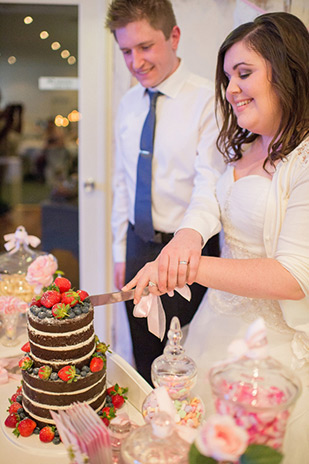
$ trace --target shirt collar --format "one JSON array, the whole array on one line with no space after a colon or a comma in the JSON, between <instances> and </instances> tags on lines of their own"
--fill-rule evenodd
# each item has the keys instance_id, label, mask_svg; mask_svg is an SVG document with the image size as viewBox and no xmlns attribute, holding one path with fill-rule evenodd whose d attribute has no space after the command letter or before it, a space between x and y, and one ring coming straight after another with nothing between
<instances>
[{"instance_id":1,"label":"shirt collar","mask_svg":"<svg viewBox=\"0 0 309 464\"><path fill-rule=\"evenodd\" d=\"M156 90L169 97L175 98L182 87L184 82L188 76L189 72L185 66L182 59L179 65L175 71L166 79L156 87L150 90Z\"/></svg>"}]
</instances>

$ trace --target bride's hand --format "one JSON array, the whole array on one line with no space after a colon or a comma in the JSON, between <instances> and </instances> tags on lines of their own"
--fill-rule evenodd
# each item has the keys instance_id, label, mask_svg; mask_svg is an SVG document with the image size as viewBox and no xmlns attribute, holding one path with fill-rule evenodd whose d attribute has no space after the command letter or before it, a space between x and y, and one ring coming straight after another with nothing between
<instances>
[{"instance_id":1,"label":"bride's hand","mask_svg":"<svg viewBox=\"0 0 309 464\"><path fill-rule=\"evenodd\" d=\"M195 281L201 256L202 244L202 239L200 234L193 229L186 228L178 231L173 238L161 251L157 259L159 273L158 286L161 292L165 293L174 290L176 286L182 288L186 283L191 284Z\"/></svg>"},{"instance_id":2,"label":"bride's hand","mask_svg":"<svg viewBox=\"0 0 309 464\"><path fill-rule=\"evenodd\" d=\"M162 292L159 291L157 286L158 282L158 264L157 260L155 260L146 264L135 276L132 280L127 283L122 289L122 291L127 291L135 287L134 304L136 304L140 301L144 288L148 286L150 293L157 295L162 295Z\"/></svg>"}]
</instances>

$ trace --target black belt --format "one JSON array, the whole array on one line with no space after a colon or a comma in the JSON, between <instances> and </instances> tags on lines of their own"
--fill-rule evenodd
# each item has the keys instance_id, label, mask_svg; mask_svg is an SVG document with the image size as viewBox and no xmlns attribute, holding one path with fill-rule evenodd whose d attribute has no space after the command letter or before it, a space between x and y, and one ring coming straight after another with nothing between
<instances>
[{"instance_id":1,"label":"black belt","mask_svg":"<svg viewBox=\"0 0 309 464\"><path fill-rule=\"evenodd\" d=\"M162 244L166 244L174 237L174 233L167 233L158 231L154 231L155 235L154 236L153 242Z\"/></svg>"},{"instance_id":2,"label":"black belt","mask_svg":"<svg viewBox=\"0 0 309 464\"><path fill-rule=\"evenodd\" d=\"M154 235L155 233L153 240L150 241L152 242L162 244L166 244L174 237L174 233L167 233L158 231L154 231ZM134 225L130 223L129 222L129 226L134 232Z\"/></svg>"}]
</instances>

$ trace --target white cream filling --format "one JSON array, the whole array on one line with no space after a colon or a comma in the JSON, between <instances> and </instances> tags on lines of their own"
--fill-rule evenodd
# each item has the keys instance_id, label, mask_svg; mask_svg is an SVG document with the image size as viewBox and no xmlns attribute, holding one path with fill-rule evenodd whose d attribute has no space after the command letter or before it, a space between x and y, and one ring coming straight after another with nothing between
<instances>
[{"instance_id":1,"label":"white cream filling","mask_svg":"<svg viewBox=\"0 0 309 464\"><path fill-rule=\"evenodd\" d=\"M30 325L28 321L27 326L28 331L34 334L34 335L38 335L52 337L70 336L73 334L79 334L84 332L88 330L92 327L93 323L93 321L91 321L88 325L83 327L80 329L70 331L61 333L60 332L56 333L41 331L31 326Z\"/></svg>"},{"instance_id":2,"label":"white cream filling","mask_svg":"<svg viewBox=\"0 0 309 464\"><path fill-rule=\"evenodd\" d=\"M31 400L25 393L23 390L23 394L28 401L30 401L30 403L39 408L46 409L52 409L50 410L55 411L58 409L66 409L70 406L69 405L63 406L55 406L51 404L45 404L39 403L36 401ZM104 388L100 393L99 393L95 396L84 402L88 403L92 403L98 399L105 391L106 389L106 384Z\"/></svg>"},{"instance_id":3,"label":"white cream filling","mask_svg":"<svg viewBox=\"0 0 309 464\"><path fill-rule=\"evenodd\" d=\"M85 341L74 345L70 345L54 346L51 347L44 345L39 344L32 341L31 342L33 345L41 349L52 351L53 351L74 350L85 346L85 344L87 344L94 340L95 336L95 334L93 334L89 339Z\"/></svg>"},{"instance_id":4,"label":"white cream filling","mask_svg":"<svg viewBox=\"0 0 309 464\"><path fill-rule=\"evenodd\" d=\"M28 409L24 406L23 405L24 410L34 419L38 420L42 422L46 422L50 423L55 424L55 422L52 418L48 419L45 417L43 417L33 413ZM100 405L100 406L95 409L95 412L99 412L102 408L104 404L105 399L105 397ZM87 404L91 405L91 403L97 399L99 395L95 398L87 401L83 401L83 403L87 403ZM69 408L72 405L68 405L70 406L58 407L55 409L54 410L56 411L60 409L64 410ZM51 408L45 408L40 406L42 410L43 409L53 409ZM102 391L104 392L106 388Z\"/></svg>"},{"instance_id":5,"label":"white cream filling","mask_svg":"<svg viewBox=\"0 0 309 464\"><path fill-rule=\"evenodd\" d=\"M28 388L35 392L44 394L49 395L59 396L68 395L73 395L83 393L89 390L97 385L104 380L105 376L101 379L100 379L95 383L85 388L79 390L67 392L52 392L44 390L43 390L33 387L29 384L25 382L27 384Z\"/></svg>"},{"instance_id":6,"label":"white cream filling","mask_svg":"<svg viewBox=\"0 0 309 464\"><path fill-rule=\"evenodd\" d=\"M82 362L83 360L87 359L95 352L96 346L94 346L94 347L90 352L83 356L78 358L76 357L72 358L68 358L65 360L59 360L55 359L49 360L36 357L32 352L31 354L31 358L41 364L47 363L50 364L54 364L61 365L65 366L71 363L75 365L78 363ZM64 348L65 347L60 348L63 350Z\"/></svg>"}]
</instances>

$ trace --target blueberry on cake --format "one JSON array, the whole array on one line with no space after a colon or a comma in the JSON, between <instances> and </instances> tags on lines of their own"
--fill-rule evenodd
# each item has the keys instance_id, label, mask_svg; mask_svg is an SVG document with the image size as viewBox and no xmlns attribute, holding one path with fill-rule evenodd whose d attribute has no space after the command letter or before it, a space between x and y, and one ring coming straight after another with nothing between
<instances>
[{"instance_id":1,"label":"blueberry on cake","mask_svg":"<svg viewBox=\"0 0 309 464\"><path fill-rule=\"evenodd\" d=\"M52 285L45 290L41 296L33 299L27 315L27 328L29 340L27 352L19 364L22 370L23 383L22 390L22 405L25 413L34 419L38 425L54 424L49 411L65 410L74 402L86 402L96 411L101 410L105 403L106 391L106 358L105 354L108 347L99 341L94 332L94 310L87 292L80 290L72 290L70 281L63 277L57 277Z\"/></svg>"}]
</instances>

